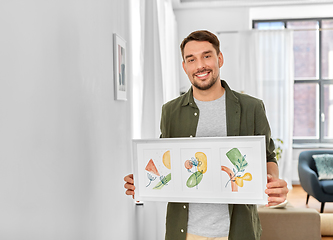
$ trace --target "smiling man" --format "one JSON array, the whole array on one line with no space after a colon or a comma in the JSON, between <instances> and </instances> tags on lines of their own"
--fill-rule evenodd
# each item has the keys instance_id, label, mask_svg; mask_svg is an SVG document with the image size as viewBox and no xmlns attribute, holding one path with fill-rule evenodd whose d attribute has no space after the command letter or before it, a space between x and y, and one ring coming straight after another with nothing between
<instances>
[{"instance_id":1,"label":"smiling man","mask_svg":"<svg viewBox=\"0 0 333 240\"><path fill-rule=\"evenodd\" d=\"M231 90L225 81L221 80L219 70L223 63L223 56L219 48L219 41L217 37L208 31L195 31L183 40L180 46L183 59L183 68L192 84L188 92L177 98L167 103L162 107L161 126L161 137L165 138L180 137L213 137L236 136L266 135L266 154L268 179L267 188L265 192L268 196L269 206L280 204L285 201L288 190L286 182L278 178L279 173L274 151L274 144L270 134L270 128L266 116L264 106L261 100ZM249 204L219 204L197 203L168 203L166 222L166 240L259 240L261 235L261 227L256 206ZM125 177L126 195L134 195L135 188L132 174Z\"/></svg>"}]
</instances>

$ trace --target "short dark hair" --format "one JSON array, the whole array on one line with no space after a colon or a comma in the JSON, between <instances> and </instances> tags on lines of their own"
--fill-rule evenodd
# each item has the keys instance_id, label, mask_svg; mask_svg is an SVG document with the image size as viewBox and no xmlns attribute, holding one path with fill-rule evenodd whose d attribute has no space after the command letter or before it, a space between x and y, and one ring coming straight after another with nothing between
<instances>
[{"instance_id":1,"label":"short dark hair","mask_svg":"<svg viewBox=\"0 0 333 240\"><path fill-rule=\"evenodd\" d=\"M186 44L191 41L207 41L211 43L216 51L217 54L221 53L220 52L220 43L216 35L206 30L199 30L191 33L183 40L180 46L183 60L184 60L184 49Z\"/></svg>"}]
</instances>

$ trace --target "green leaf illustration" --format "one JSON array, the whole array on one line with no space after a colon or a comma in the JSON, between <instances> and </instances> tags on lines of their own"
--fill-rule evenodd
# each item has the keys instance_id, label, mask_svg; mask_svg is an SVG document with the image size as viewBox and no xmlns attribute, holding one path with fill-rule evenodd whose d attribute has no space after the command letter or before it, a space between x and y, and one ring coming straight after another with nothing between
<instances>
[{"instance_id":1,"label":"green leaf illustration","mask_svg":"<svg viewBox=\"0 0 333 240\"><path fill-rule=\"evenodd\" d=\"M165 184L166 186L168 182L171 181L171 173L169 173L169 174L161 179L161 181L152 189L161 189Z\"/></svg>"},{"instance_id":2,"label":"green leaf illustration","mask_svg":"<svg viewBox=\"0 0 333 240\"><path fill-rule=\"evenodd\" d=\"M187 187L192 188L198 185L201 181L203 177L203 176L202 172L198 171L194 173L188 178L188 179L186 183Z\"/></svg>"},{"instance_id":3,"label":"green leaf illustration","mask_svg":"<svg viewBox=\"0 0 333 240\"><path fill-rule=\"evenodd\" d=\"M238 148L233 148L226 153L226 154L229 159L233 165L237 168L238 172L244 170L245 168L248 164L246 160L245 161L245 156L243 156L240 152Z\"/></svg>"}]
</instances>

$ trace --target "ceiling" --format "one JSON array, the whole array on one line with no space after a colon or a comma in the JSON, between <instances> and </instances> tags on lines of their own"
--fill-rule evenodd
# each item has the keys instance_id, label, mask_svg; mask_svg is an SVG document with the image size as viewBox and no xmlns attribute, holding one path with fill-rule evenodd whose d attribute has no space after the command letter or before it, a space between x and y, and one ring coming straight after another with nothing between
<instances>
[{"instance_id":1,"label":"ceiling","mask_svg":"<svg viewBox=\"0 0 333 240\"><path fill-rule=\"evenodd\" d=\"M173 6L174 9L181 8L191 8L214 7L247 7L268 6L292 5L307 4L316 4L333 3L333 0L172 0Z\"/></svg>"}]
</instances>

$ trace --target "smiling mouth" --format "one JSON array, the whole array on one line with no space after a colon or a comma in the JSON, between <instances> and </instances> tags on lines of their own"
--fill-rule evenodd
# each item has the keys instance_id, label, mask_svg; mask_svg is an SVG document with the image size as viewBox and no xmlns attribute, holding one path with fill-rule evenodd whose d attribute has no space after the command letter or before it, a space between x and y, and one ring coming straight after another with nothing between
<instances>
[{"instance_id":1,"label":"smiling mouth","mask_svg":"<svg viewBox=\"0 0 333 240\"><path fill-rule=\"evenodd\" d=\"M199 77L203 77L209 74L207 73L202 74L196 75Z\"/></svg>"},{"instance_id":2,"label":"smiling mouth","mask_svg":"<svg viewBox=\"0 0 333 240\"><path fill-rule=\"evenodd\" d=\"M206 71L208 72L204 72L199 74L195 74L195 76L199 78L203 78L209 75L210 71Z\"/></svg>"}]
</instances>

